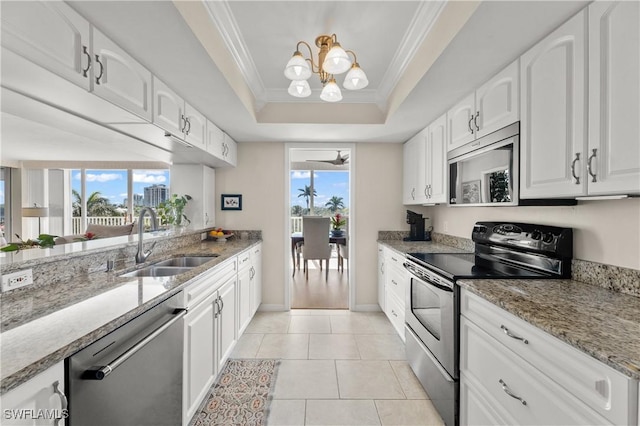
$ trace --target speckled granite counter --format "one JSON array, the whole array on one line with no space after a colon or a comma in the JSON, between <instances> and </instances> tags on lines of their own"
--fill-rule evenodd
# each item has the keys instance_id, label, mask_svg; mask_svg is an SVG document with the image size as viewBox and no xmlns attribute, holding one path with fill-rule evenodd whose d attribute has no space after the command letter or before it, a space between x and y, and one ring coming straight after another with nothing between
<instances>
[{"instance_id":1,"label":"speckled granite counter","mask_svg":"<svg viewBox=\"0 0 640 426\"><path fill-rule=\"evenodd\" d=\"M3 314L3 330L0 336L1 369L0 374L0 393L4 393L112 331L131 319L180 291L196 276L259 242L259 240L232 240L225 243L205 241L162 253L161 257L149 259L151 263L178 255L219 255L210 261L183 274L170 277L154 278L125 278L117 277L124 271L98 272L78 276L63 283L35 287L31 290L21 291L14 296L4 295L2 302Z\"/></svg>"},{"instance_id":2,"label":"speckled granite counter","mask_svg":"<svg viewBox=\"0 0 640 426\"><path fill-rule=\"evenodd\" d=\"M378 240L378 243L382 244L404 255L404 254L414 252L437 253L456 253L473 252L473 250L466 250L435 242L429 241L413 241L391 240Z\"/></svg>"},{"instance_id":3,"label":"speckled granite counter","mask_svg":"<svg viewBox=\"0 0 640 426\"><path fill-rule=\"evenodd\" d=\"M484 280L459 280L458 284L520 318L632 378L640 379L640 298L608 290L595 286L572 280Z\"/></svg>"}]
</instances>

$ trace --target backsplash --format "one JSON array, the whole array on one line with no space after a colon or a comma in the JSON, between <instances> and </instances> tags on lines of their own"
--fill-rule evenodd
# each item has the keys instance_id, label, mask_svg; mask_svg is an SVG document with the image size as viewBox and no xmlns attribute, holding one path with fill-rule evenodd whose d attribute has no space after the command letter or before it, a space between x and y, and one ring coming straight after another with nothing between
<instances>
[{"instance_id":1,"label":"backsplash","mask_svg":"<svg viewBox=\"0 0 640 426\"><path fill-rule=\"evenodd\" d=\"M573 259L572 264L572 278L573 280L608 289L613 291L630 295L640 297L640 271L638 270L609 265L578 259ZM450 246L472 252L475 250L475 243L470 239L434 232L431 233L433 242ZM409 235L409 231L378 231L378 240L401 240Z\"/></svg>"}]
</instances>

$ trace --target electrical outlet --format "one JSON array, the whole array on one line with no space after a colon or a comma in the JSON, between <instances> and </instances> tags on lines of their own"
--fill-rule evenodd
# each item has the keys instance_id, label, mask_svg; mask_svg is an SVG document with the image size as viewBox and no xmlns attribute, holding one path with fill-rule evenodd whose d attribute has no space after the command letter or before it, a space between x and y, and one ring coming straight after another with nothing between
<instances>
[{"instance_id":1,"label":"electrical outlet","mask_svg":"<svg viewBox=\"0 0 640 426\"><path fill-rule=\"evenodd\" d=\"M446 232L448 231L448 221L444 221L443 224L443 231Z\"/></svg>"},{"instance_id":2,"label":"electrical outlet","mask_svg":"<svg viewBox=\"0 0 640 426\"><path fill-rule=\"evenodd\" d=\"M3 274L2 279L2 283L1 287L3 292L16 289L33 283L32 269L23 270L7 274Z\"/></svg>"}]
</instances>

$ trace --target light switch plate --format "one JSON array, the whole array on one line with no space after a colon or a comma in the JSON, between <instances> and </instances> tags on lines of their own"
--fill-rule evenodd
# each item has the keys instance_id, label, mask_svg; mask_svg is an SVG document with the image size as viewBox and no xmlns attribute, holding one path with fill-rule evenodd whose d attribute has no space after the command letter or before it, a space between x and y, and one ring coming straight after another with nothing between
<instances>
[{"instance_id":1,"label":"light switch plate","mask_svg":"<svg viewBox=\"0 0 640 426\"><path fill-rule=\"evenodd\" d=\"M4 292L22 287L28 285L33 284L32 268L2 275L2 291Z\"/></svg>"}]
</instances>

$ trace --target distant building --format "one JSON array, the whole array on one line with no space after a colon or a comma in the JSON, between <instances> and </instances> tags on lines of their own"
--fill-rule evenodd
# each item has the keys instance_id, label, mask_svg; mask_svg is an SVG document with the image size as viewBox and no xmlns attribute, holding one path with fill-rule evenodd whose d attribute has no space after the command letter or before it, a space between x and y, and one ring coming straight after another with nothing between
<instances>
[{"instance_id":1,"label":"distant building","mask_svg":"<svg viewBox=\"0 0 640 426\"><path fill-rule=\"evenodd\" d=\"M142 194L134 194L133 199L133 205L134 207L139 206L143 206L144 204L144 195ZM128 198L125 198L123 202L124 206L128 205Z\"/></svg>"},{"instance_id":2,"label":"distant building","mask_svg":"<svg viewBox=\"0 0 640 426\"><path fill-rule=\"evenodd\" d=\"M168 200L168 195L169 189L166 185L162 184L156 184L144 188L144 198L143 202L144 206L151 207L156 207L162 202Z\"/></svg>"}]
</instances>

